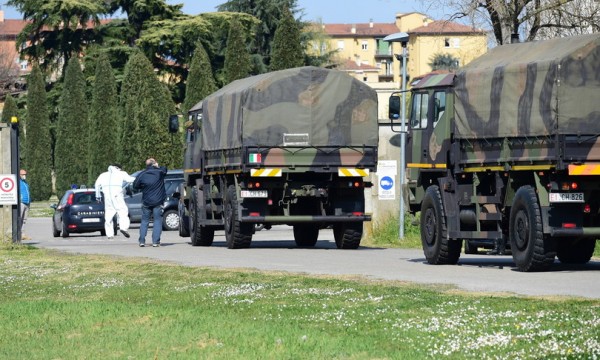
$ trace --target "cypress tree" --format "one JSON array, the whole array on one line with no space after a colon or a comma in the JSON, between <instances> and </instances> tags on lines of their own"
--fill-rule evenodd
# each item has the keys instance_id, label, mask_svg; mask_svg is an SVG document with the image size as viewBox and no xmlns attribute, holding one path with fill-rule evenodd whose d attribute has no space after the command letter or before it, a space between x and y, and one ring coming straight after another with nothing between
<instances>
[{"instance_id":1,"label":"cypress tree","mask_svg":"<svg viewBox=\"0 0 600 360\"><path fill-rule=\"evenodd\" d=\"M13 116L18 118L19 136L19 149L20 167L23 168L27 167L26 160L25 151L25 147L24 145L26 140L25 138L26 136L24 130L25 129L24 122L25 118L19 118L17 105L15 101L11 95L7 93L5 100L4 107L2 113L1 122L4 123L10 124Z\"/></svg>"},{"instance_id":2,"label":"cypress tree","mask_svg":"<svg viewBox=\"0 0 600 360\"><path fill-rule=\"evenodd\" d=\"M291 68L302 66L304 63L304 58L301 41L301 35L299 27L288 8L284 8L282 12L283 15L279 23L275 32L272 49L271 64L271 71L281 70Z\"/></svg>"},{"instance_id":3,"label":"cypress tree","mask_svg":"<svg viewBox=\"0 0 600 360\"><path fill-rule=\"evenodd\" d=\"M6 97L3 110L2 113L1 122L10 124L11 122L11 118L18 115L18 112L16 103L12 96L9 94L7 94Z\"/></svg>"},{"instance_id":4,"label":"cypress tree","mask_svg":"<svg viewBox=\"0 0 600 360\"><path fill-rule=\"evenodd\" d=\"M233 18L231 22L227 40L227 47L225 53L224 67L225 77L225 85L235 80L247 77L250 73L252 65L251 58L246 45L244 31L240 22L237 18Z\"/></svg>"},{"instance_id":5,"label":"cypress tree","mask_svg":"<svg viewBox=\"0 0 600 360\"><path fill-rule=\"evenodd\" d=\"M48 200L52 193L52 167L50 125L44 79L38 65L34 63L32 70L27 81L28 92L27 97L27 118L25 121L25 129L26 137L25 148L28 177L32 199L34 201Z\"/></svg>"},{"instance_id":6,"label":"cypress tree","mask_svg":"<svg viewBox=\"0 0 600 360\"><path fill-rule=\"evenodd\" d=\"M196 46L192 59L188 76L186 83L186 88L185 99L182 108L184 115L197 103L218 89L213 76L211 64L207 53L200 41Z\"/></svg>"},{"instance_id":7,"label":"cypress tree","mask_svg":"<svg viewBox=\"0 0 600 360\"><path fill-rule=\"evenodd\" d=\"M124 169L130 172L143 168L145 159L152 156L162 165L172 168L181 167L183 160L183 142L181 136L173 136L168 133L168 116L175 113L175 107L167 87L159 81L155 74L151 63L140 51L131 56L126 66L121 94L121 104L123 117L121 142L119 159Z\"/></svg>"},{"instance_id":8,"label":"cypress tree","mask_svg":"<svg viewBox=\"0 0 600 360\"><path fill-rule=\"evenodd\" d=\"M58 118L56 128L55 161L56 185L59 194L68 189L73 185L88 184L88 161L89 129L86 96L86 82L78 58L74 57L69 60L66 68L63 88L60 100Z\"/></svg>"},{"instance_id":9,"label":"cypress tree","mask_svg":"<svg viewBox=\"0 0 600 360\"><path fill-rule=\"evenodd\" d=\"M105 171L110 163L116 162L118 158L120 117L118 105L117 83L107 55L102 55L97 59L94 79L95 79L92 90L92 101L90 109L90 132L88 174L88 183L93 184L100 173Z\"/></svg>"}]
</instances>

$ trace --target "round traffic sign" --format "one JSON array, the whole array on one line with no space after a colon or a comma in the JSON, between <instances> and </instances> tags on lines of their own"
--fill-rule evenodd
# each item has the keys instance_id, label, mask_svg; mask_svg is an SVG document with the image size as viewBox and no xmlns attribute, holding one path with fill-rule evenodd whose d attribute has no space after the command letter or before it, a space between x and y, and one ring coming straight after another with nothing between
<instances>
[{"instance_id":1,"label":"round traffic sign","mask_svg":"<svg viewBox=\"0 0 600 360\"><path fill-rule=\"evenodd\" d=\"M15 187L15 183L13 179L9 177L5 177L1 179L0 180L0 189L4 192L8 192L6 193L13 191Z\"/></svg>"}]
</instances>

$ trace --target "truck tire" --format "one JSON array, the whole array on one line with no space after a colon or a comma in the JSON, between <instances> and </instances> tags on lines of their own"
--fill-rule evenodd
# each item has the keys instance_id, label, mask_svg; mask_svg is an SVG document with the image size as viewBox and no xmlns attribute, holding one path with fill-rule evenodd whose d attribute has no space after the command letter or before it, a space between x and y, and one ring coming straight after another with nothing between
<instances>
[{"instance_id":1,"label":"truck tire","mask_svg":"<svg viewBox=\"0 0 600 360\"><path fill-rule=\"evenodd\" d=\"M192 192L192 199L190 199L190 237L192 246L211 246L214 238L214 229L202 225L202 220L201 211L203 211L204 198L202 192L193 187Z\"/></svg>"},{"instance_id":2,"label":"truck tire","mask_svg":"<svg viewBox=\"0 0 600 360\"><path fill-rule=\"evenodd\" d=\"M570 264L585 264L590 260L594 252L596 244L596 239L588 239L590 238L583 239L563 238L558 240L557 256L561 263Z\"/></svg>"},{"instance_id":3,"label":"truck tire","mask_svg":"<svg viewBox=\"0 0 600 360\"><path fill-rule=\"evenodd\" d=\"M186 215L181 215L181 213L179 214L180 218L179 225L178 229L180 238L181 237L188 237L190 236L189 225L190 217Z\"/></svg>"},{"instance_id":4,"label":"truck tire","mask_svg":"<svg viewBox=\"0 0 600 360\"><path fill-rule=\"evenodd\" d=\"M363 224L360 222L351 222L347 223L337 223L333 225L333 230L335 242L338 249L357 249L359 246L361 241L363 229Z\"/></svg>"},{"instance_id":5,"label":"truck tire","mask_svg":"<svg viewBox=\"0 0 600 360\"><path fill-rule=\"evenodd\" d=\"M462 246L462 241L448 239L442 200L438 186L433 185L427 188L421 207L421 221L420 228L422 245L427 262L434 265L447 264L456 264L460 257Z\"/></svg>"},{"instance_id":6,"label":"truck tire","mask_svg":"<svg viewBox=\"0 0 600 360\"><path fill-rule=\"evenodd\" d=\"M183 195L185 192L185 184L181 183L178 188L178 192L180 193L180 200L178 204L179 226L178 225L179 237L190 237L190 217L186 213L185 208L185 204L183 200Z\"/></svg>"},{"instance_id":7,"label":"truck tire","mask_svg":"<svg viewBox=\"0 0 600 360\"><path fill-rule=\"evenodd\" d=\"M293 226L293 231L295 242L298 247L314 247L318 239L319 231L319 227L313 224L298 224Z\"/></svg>"},{"instance_id":8,"label":"truck tire","mask_svg":"<svg viewBox=\"0 0 600 360\"><path fill-rule=\"evenodd\" d=\"M234 185L230 185L228 188L224 206L224 224L227 247L230 249L249 248L251 243L254 224L241 223L238 217L238 212L237 210L239 205L236 193L236 189Z\"/></svg>"},{"instance_id":9,"label":"truck tire","mask_svg":"<svg viewBox=\"0 0 600 360\"><path fill-rule=\"evenodd\" d=\"M527 185L519 188L516 193L513 202L510 213L509 228L509 236L513 259L518 269L523 272L547 270L553 263L556 255L556 240L544 235L542 227L541 213L536 193L532 186Z\"/></svg>"},{"instance_id":10,"label":"truck tire","mask_svg":"<svg viewBox=\"0 0 600 360\"><path fill-rule=\"evenodd\" d=\"M473 244L468 240L465 240L464 243L464 253L467 254L479 254L478 247Z\"/></svg>"}]
</instances>

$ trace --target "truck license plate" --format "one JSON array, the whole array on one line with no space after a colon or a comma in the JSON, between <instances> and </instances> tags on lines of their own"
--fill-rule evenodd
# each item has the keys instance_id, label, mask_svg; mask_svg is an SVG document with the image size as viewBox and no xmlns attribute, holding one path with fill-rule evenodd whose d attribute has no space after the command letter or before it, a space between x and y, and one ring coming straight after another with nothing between
<instances>
[{"instance_id":1,"label":"truck license plate","mask_svg":"<svg viewBox=\"0 0 600 360\"><path fill-rule=\"evenodd\" d=\"M549 201L552 202L573 202L580 203L584 202L584 198L583 193L550 193L549 196Z\"/></svg>"},{"instance_id":2,"label":"truck license plate","mask_svg":"<svg viewBox=\"0 0 600 360\"><path fill-rule=\"evenodd\" d=\"M86 218L82 219L82 222L85 223L100 222L100 218Z\"/></svg>"},{"instance_id":3,"label":"truck license plate","mask_svg":"<svg viewBox=\"0 0 600 360\"><path fill-rule=\"evenodd\" d=\"M248 190L241 190L240 194L242 198L267 198L268 194L267 190L254 190L252 191Z\"/></svg>"}]
</instances>

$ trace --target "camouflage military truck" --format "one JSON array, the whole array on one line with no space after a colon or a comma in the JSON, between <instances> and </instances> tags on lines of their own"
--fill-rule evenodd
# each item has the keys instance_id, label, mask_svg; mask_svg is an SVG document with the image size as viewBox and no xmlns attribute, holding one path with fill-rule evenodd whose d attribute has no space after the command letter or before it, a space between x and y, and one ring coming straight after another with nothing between
<instances>
[{"instance_id":1,"label":"camouflage military truck","mask_svg":"<svg viewBox=\"0 0 600 360\"><path fill-rule=\"evenodd\" d=\"M463 242L466 254L488 249L490 254L510 252L520 271L546 271L557 257L563 263L586 263L592 257L600 229L600 33L568 38L499 46L454 74L429 75L414 83L412 88L406 158L410 212L420 211L421 240L427 261L432 264L455 264L459 259ZM396 93L390 99L390 118L399 118L399 97Z\"/></svg>"},{"instance_id":2,"label":"camouflage military truck","mask_svg":"<svg viewBox=\"0 0 600 360\"><path fill-rule=\"evenodd\" d=\"M190 110L187 131L187 146L184 162L185 188L180 188L180 236L190 236L193 246L211 246L215 230L224 229L228 248L245 248L250 246L253 234L258 225L267 228L274 224L292 225L296 245L308 248L316 244L320 228L332 226L337 248L354 249L360 245L364 221L370 220L370 215L365 214L364 187L373 185L363 178L376 168L378 140L377 99L375 91L368 86L339 71L313 67L303 67L259 75L236 81L210 95Z\"/></svg>"}]
</instances>

